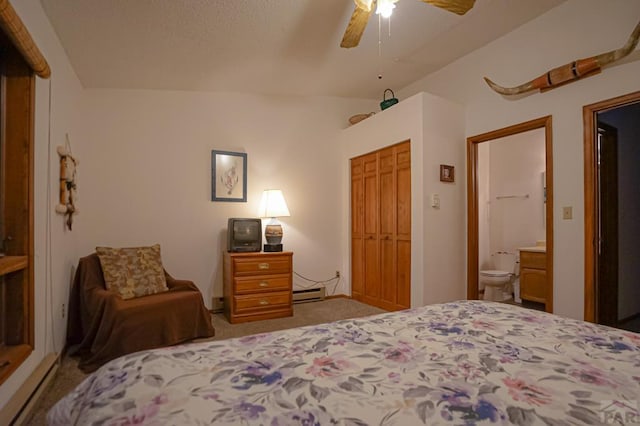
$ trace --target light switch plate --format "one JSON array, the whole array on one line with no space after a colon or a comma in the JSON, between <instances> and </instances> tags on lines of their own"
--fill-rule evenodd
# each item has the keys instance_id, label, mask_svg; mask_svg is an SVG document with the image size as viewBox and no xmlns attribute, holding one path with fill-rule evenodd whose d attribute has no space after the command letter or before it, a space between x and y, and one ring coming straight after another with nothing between
<instances>
[{"instance_id":1,"label":"light switch plate","mask_svg":"<svg viewBox=\"0 0 640 426\"><path fill-rule=\"evenodd\" d=\"M564 220L568 220L572 219L572 208L571 206L567 206L562 208L562 217Z\"/></svg>"},{"instance_id":2,"label":"light switch plate","mask_svg":"<svg viewBox=\"0 0 640 426\"><path fill-rule=\"evenodd\" d=\"M431 199L431 206L434 208L439 208L440 206L440 201L439 194L432 194Z\"/></svg>"}]
</instances>

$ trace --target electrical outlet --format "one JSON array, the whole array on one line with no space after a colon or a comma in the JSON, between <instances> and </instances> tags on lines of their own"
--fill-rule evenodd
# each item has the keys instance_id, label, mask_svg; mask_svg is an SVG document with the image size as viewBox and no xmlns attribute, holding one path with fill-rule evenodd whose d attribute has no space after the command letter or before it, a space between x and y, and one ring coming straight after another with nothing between
<instances>
[{"instance_id":1,"label":"electrical outlet","mask_svg":"<svg viewBox=\"0 0 640 426\"><path fill-rule=\"evenodd\" d=\"M66 312L66 311L65 307L66 308L65 304L63 303L61 307L61 315L64 320Z\"/></svg>"},{"instance_id":2,"label":"electrical outlet","mask_svg":"<svg viewBox=\"0 0 640 426\"><path fill-rule=\"evenodd\" d=\"M212 312L216 313L223 312L224 308L224 299L220 297L214 297L212 300Z\"/></svg>"},{"instance_id":3,"label":"electrical outlet","mask_svg":"<svg viewBox=\"0 0 640 426\"><path fill-rule=\"evenodd\" d=\"M336 270L335 275L336 278L340 278L340 271Z\"/></svg>"}]
</instances>

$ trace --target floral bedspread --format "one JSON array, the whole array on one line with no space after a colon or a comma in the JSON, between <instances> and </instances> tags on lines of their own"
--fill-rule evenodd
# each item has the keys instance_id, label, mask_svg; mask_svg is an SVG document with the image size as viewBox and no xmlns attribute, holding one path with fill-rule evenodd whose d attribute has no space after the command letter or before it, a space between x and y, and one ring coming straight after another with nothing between
<instances>
[{"instance_id":1,"label":"floral bedspread","mask_svg":"<svg viewBox=\"0 0 640 426\"><path fill-rule=\"evenodd\" d=\"M135 353L107 363L54 406L47 416L50 425L186 425L190 424L311 425L517 424L534 425L613 424L625 415L640 423L640 335L503 304L479 301L462 301L228 340L191 344Z\"/></svg>"}]
</instances>

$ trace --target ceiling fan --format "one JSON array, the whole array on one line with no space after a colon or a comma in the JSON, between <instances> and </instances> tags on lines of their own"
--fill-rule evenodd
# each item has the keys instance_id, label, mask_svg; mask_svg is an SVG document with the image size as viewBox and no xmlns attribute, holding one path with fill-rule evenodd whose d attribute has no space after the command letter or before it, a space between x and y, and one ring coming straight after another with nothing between
<instances>
[{"instance_id":1,"label":"ceiling fan","mask_svg":"<svg viewBox=\"0 0 640 426\"><path fill-rule=\"evenodd\" d=\"M350 48L358 45L367 24L370 16L373 12L378 2L378 12L387 18L398 0L354 0L356 6L341 42L340 46L344 48ZM462 16L474 6L475 0L421 0L421 1L457 14Z\"/></svg>"}]
</instances>

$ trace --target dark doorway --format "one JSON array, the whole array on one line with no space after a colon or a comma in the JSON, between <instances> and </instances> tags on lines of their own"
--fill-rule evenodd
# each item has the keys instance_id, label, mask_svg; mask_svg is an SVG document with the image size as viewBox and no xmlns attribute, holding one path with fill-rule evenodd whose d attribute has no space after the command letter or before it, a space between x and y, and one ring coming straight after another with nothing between
<instances>
[{"instance_id":1,"label":"dark doorway","mask_svg":"<svg viewBox=\"0 0 640 426\"><path fill-rule=\"evenodd\" d=\"M637 191L640 186L640 95L622 97L623 102L617 103L608 100L599 108L595 106L590 110L594 120L591 141L591 152L588 152L585 138L585 201L587 208L585 212L586 236L593 245L587 244L585 303L585 319L615 327L640 332L640 283L637 279L640 273L640 247L638 243L640 235L640 198ZM585 106L585 120L589 110ZM591 183L588 178L591 172L592 176Z\"/></svg>"},{"instance_id":2,"label":"dark doorway","mask_svg":"<svg viewBox=\"0 0 640 426\"><path fill-rule=\"evenodd\" d=\"M601 121L603 113L597 113L597 133L596 140L598 193L597 206L599 222L598 227L598 251L596 291L596 322L603 325L616 326L618 321L618 184L617 129Z\"/></svg>"}]
</instances>

